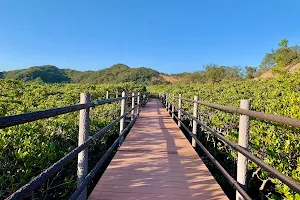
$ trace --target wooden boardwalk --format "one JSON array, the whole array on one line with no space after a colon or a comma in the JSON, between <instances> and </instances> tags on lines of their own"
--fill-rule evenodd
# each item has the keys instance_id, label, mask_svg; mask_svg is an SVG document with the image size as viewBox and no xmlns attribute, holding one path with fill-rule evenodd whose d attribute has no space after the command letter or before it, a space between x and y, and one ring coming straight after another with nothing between
<instances>
[{"instance_id":1,"label":"wooden boardwalk","mask_svg":"<svg viewBox=\"0 0 300 200\"><path fill-rule=\"evenodd\" d=\"M170 199L175 200L180 199L184 200L195 199L210 199L214 200L221 199L228 199L220 187L188 141L164 108L158 99L151 99L141 113L140 117L135 124L128 135L89 197L92 200L129 200Z\"/></svg>"}]
</instances>

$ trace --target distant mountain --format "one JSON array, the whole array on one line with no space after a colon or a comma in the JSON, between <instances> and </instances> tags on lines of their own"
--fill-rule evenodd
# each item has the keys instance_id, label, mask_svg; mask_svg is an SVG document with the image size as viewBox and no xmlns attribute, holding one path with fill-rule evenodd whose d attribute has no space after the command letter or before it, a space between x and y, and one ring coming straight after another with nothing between
<instances>
[{"instance_id":1,"label":"distant mountain","mask_svg":"<svg viewBox=\"0 0 300 200\"><path fill-rule=\"evenodd\" d=\"M91 84L112 83L132 82L137 83L151 84L166 83L167 81L163 78L161 73L152 69L143 67L137 68L131 68L126 65L122 64L117 64L103 70L93 71L84 71L84 72L68 69L60 69L52 65L36 66L25 69L9 71L5 72L0 72L0 78L11 79L26 81L33 81L38 80L47 83L87 83Z\"/></svg>"},{"instance_id":2,"label":"distant mountain","mask_svg":"<svg viewBox=\"0 0 300 200\"><path fill-rule=\"evenodd\" d=\"M80 71L68 69L60 69L52 65L35 66L25 69L0 72L0 79L12 79L26 81L34 81L40 83L70 83L93 84L111 84L127 82L131 82L139 84L155 85L156 84L171 83L196 84L200 83L219 82L223 80L240 80L255 77L265 79L269 79L278 77L279 73L273 73L273 68L267 71L261 75L255 76L252 72L256 73L257 72L255 68L249 71L249 67L244 69L234 66L220 66L213 64L206 65L204 71L188 72L168 75L149 68L142 67L136 68L131 68L123 64L117 64L108 68L96 71ZM300 64L295 61L294 64L290 64L285 68L285 72L292 73L296 71L300 68Z\"/></svg>"},{"instance_id":3,"label":"distant mountain","mask_svg":"<svg viewBox=\"0 0 300 200\"><path fill-rule=\"evenodd\" d=\"M300 46L288 46L288 39L283 39L278 44L278 48L270 53L266 54L259 67L247 66L231 66L211 64L204 65L200 71L190 72L186 72L168 75L149 68L142 67L136 68L131 68L123 64L117 64L105 69L94 71L79 71L68 69L60 69L51 65L35 66L26 69L0 72L0 79L12 79L26 81L31 81L49 83L77 83L92 84L117 83L130 82L146 84L179 83L188 84L216 83L225 80L241 80L254 78L259 79L270 79L296 72L300 70Z\"/></svg>"},{"instance_id":4,"label":"distant mountain","mask_svg":"<svg viewBox=\"0 0 300 200\"><path fill-rule=\"evenodd\" d=\"M56 83L69 82L72 80L64 73L66 72L62 69L58 69L57 67L49 65L44 65L46 66L36 66L25 69L2 72L3 76L3 78L10 79L20 80L25 81L32 81L36 79L41 79L43 82L48 83Z\"/></svg>"},{"instance_id":5,"label":"distant mountain","mask_svg":"<svg viewBox=\"0 0 300 200\"><path fill-rule=\"evenodd\" d=\"M0 78L27 81L33 81L41 83L71 83L94 84L100 84L109 83L113 84L117 83L130 82L145 84L149 84L178 83L190 84L191 83L196 83L219 82L224 79L236 80L240 80L245 77L237 66L220 66L213 64L209 64L205 66L205 70L201 71L191 72L192 73L187 72L176 74L172 74L170 75L159 72L150 68L141 67L137 68L131 68L123 64L117 64L108 68L96 71L79 71L68 69L60 69L52 65L36 66L25 69L4 72L0 72Z\"/></svg>"}]
</instances>

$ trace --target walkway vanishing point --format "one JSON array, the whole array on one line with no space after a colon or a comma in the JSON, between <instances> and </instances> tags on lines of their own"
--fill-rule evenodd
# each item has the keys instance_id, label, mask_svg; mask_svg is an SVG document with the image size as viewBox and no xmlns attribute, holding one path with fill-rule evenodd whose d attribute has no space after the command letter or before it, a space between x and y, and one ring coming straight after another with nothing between
<instances>
[{"instance_id":1,"label":"walkway vanishing point","mask_svg":"<svg viewBox=\"0 0 300 200\"><path fill-rule=\"evenodd\" d=\"M89 197L92 200L109 200L129 200L170 199L174 200L207 199L215 200L224 199L228 199L223 191L177 125L169 115L158 99L151 99L143 109L138 119L123 143Z\"/></svg>"}]
</instances>

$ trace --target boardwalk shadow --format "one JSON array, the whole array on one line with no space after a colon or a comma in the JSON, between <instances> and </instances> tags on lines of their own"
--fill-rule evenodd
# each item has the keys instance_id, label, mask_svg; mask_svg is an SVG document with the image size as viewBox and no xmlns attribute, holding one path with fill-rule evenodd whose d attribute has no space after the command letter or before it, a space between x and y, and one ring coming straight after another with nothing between
<instances>
[{"instance_id":1,"label":"boardwalk shadow","mask_svg":"<svg viewBox=\"0 0 300 200\"><path fill-rule=\"evenodd\" d=\"M191 146L183 134L174 122L167 114L165 110L158 104L157 100L151 100L144 109L140 118L135 125L107 169L88 199L126 199L130 200L147 199L212 199L228 199L197 154Z\"/></svg>"}]
</instances>

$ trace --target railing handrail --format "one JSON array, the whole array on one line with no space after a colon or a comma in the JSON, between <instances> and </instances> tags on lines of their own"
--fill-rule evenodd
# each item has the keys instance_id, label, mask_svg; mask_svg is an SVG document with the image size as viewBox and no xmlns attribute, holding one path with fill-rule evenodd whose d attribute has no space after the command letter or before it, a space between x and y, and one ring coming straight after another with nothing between
<instances>
[{"instance_id":1,"label":"railing handrail","mask_svg":"<svg viewBox=\"0 0 300 200\"><path fill-rule=\"evenodd\" d=\"M234 188L239 191L241 195L242 195L244 199L249 200L251 199L248 194L244 191L237 181L228 173L225 169L210 153L204 146L200 141L185 125L176 115L173 116L179 121L181 125L188 133L191 137L195 139L196 142L199 146L205 153L209 158L216 166L220 171L227 179Z\"/></svg>"},{"instance_id":2,"label":"railing handrail","mask_svg":"<svg viewBox=\"0 0 300 200\"><path fill-rule=\"evenodd\" d=\"M0 129L26 123L29 122L36 121L42 119L53 117L64 114L81 110L81 109L85 109L109 103L132 97L132 95L129 96L114 98L103 100L91 102L84 104L79 104L68 106L49 109L31 112L22 114L7 116L0 117Z\"/></svg>"},{"instance_id":3,"label":"railing handrail","mask_svg":"<svg viewBox=\"0 0 300 200\"><path fill-rule=\"evenodd\" d=\"M49 167L33 179L28 183L20 188L16 191L10 196L6 199L19 199L24 196L28 195L37 188L45 181L55 173L57 172L71 160L79 153L86 148L95 140L101 136L107 131L114 125L127 115L134 109L138 106L141 106L139 105L138 105L128 111L123 115L116 119L108 125L96 133L82 144L82 145L78 146L62 158Z\"/></svg>"},{"instance_id":4,"label":"railing handrail","mask_svg":"<svg viewBox=\"0 0 300 200\"><path fill-rule=\"evenodd\" d=\"M123 93L118 93L120 92L116 93L118 92L114 93L108 93L106 94L113 95L117 95L115 94L121 95ZM134 95L137 96L141 96L141 94L139 95ZM129 96L130 96L130 95L129 94Z\"/></svg>"},{"instance_id":5,"label":"railing handrail","mask_svg":"<svg viewBox=\"0 0 300 200\"><path fill-rule=\"evenodd\" d=\"M295 118L290 118L288 117L271 114L267 114L263 112L259 112L255 111L242 109L237 107L229 106L222 105L198 100L198 101L182 97L176 96L173 97L175 98L179 98L183 100L185 100L189 102L198 103L202 105L214 108L220 110L233 113L237 113L240 114L245 115L259 119L264 120L281 123L282 124L293 126L299 128L300 128L300 120Z\"/></svg>"},{"instance_id":6,"label":"railing handrail","mask_svg":"<svg viewBox=\"0 0 300 200\"><path fill-rule=\"evenodd\" d=\"M127 111L122 115L109 124L89 138L82 144L78 146L62 158L56 162L26 184L24 185L8 197L5 199L20 199L28 196L34 191L39 188L41 184L56 173L63 167L71 160L75 158L78 154L88 147L93 141L97 139L109 130L114 125L120 121L134 110L137 110L137 114L131 121L127 127L123 129L119 136L105 154L96 165L89 174L85 177L84 182L80 183L80 188L78 188L72 196L78 197L80 193L95 174L95 170L97 171L102 165L107 158L107 154L111 153L114 148L120 139L120 138L124 136L125 132L128 131L139 116L139 107L146 103L148 96L146 95L142 102L139 102L139 97L138 99L138 103ZM131 97L137 97L142 95L130 95L116 98L103 100L89 103L50 109L23 114L10 116L0 117L0 128L8 127L45 118L56 116L67 113L100 105L117 101Z\"/></svg>"},{"instance_id":7,"label":"railing handrail","mask_svg":"<svg viewBox=\"0 0 300 200\"><path fill-rule=\"evenodd\" d=\"M295 181L291 178L283 174L260 159L252 154L247 150L239 145L229 140L221 134L211 128L196 118L186 111L182 109L180 109L184 114L188 115L188 117L194 120L200 125L210 132L215 136L220 139L231 147L235 150L242 154L249 159L277 178L287 185L295 191L299 193L300 193L300 185Z\"/></svg>"},{"instance_id":8,"label":"railing handrail","mask_svg":"<svg viewBox=\"0 0 300 200\"><path fill-rule=\"evenodd\" d=\"M246 149L239 145L229 140L224 136L211 128L202 122L196 117L192 115L183 109L177 107L177 110L188 116L190 118L210 132L215 136L220 139L232 148L242 154L246 157L271 174L276 178L277 178L288 186L296 192L300 194L300 185L293 179L285 175L252 154ZM219 104L208 103L203 101L189 99L178 96L171 96L179 99L211 107L224 111L226 111L234 113L238 113L242 115L246 115L260 119L278 122L283 124L295 126L295 122L300 121L300 120L294 119L293 123L285 123L285 120L293 118L284 117L270 114L242 109L236 107L219 105ZM217 162L213 161L208 151L206 153L205 148L206 147L199 145L213 162L220 170L230 182L235 187L234 181L229 180L233 178L226 172L224 172L224 168L220 167ZM183 123L180 118L175 115L172 115L182 124L184 129L195 139L197 143L201 143L187 128ZM245 199L249 198L243 193L244 194L240 193ZM163 96L162 99L163 105L165 102L165 96ZM234 187L239 191L240 191L240 188ZM169 101L167 105L169 108ZM175 108L177 106L171 105ZM171 113L174 112L172 108ZM171 111L167 108L168 112ZM284 120L280 119L284 118Z\"/></svg>"}]
</instances>

